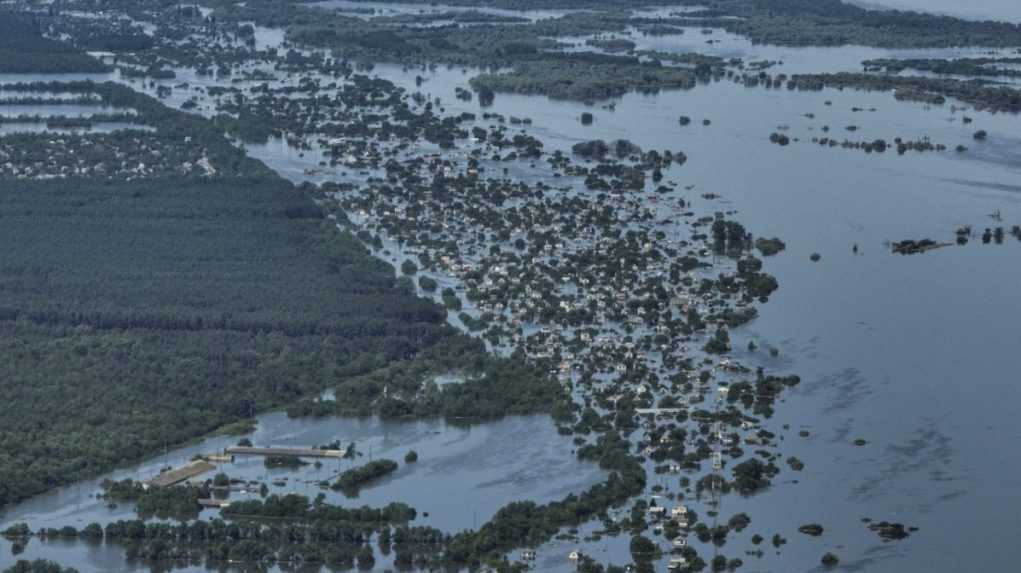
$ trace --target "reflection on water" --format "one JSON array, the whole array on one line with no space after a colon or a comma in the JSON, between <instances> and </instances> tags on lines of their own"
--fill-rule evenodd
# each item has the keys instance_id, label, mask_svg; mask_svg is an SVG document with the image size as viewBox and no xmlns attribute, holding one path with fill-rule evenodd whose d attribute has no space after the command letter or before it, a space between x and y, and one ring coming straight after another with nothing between
<instances>
[{"instance_id":1,"label":"reflection on water","mask_svg":"<svg viewBox=\"0 0 1021 573\"><path fill-rule=\"evenodd\" d=\"M543 504L583 490L604 479L604 473L592 464L577 461L571 440L558 434L552 420L545 416L512 417L473 427L459 427L440 420L405 422L384 421L377 418L288 419L282 412L260 416L257 431L248 437L255 445L307 447L329 444L338 439L344 445L353 441L360 456L355 460L324 460L320 468L311 464L295 470L265 468L261 456L236 457L235 462L217 467L232 478L266 482L274 494L297 493L312 498L322 492L331 504L380 507L394 501L407 503L420 512L414 524L429 525L452 533L481 525L506 503L526 498ZM136 517L129 503L112 508L96 497L101 479L94 479L29 500L0 514L0 531L13 523L27 522L33 529L69 525L81 528L93 521L102 524ZM145 479L156 475L161 467L184 465L196 454L216 452L237 442L237 437L213 437L103 477L111 479ZM401 464L399 471L363 489L355 499L317 485L320 481L329 480L339 472L378 458L393 459ZM104 571L124 555L120 548L33 540L27 550L64 555L84 573ZM404 455L412 449L420 455L416 463L404 464ZM8 542L1 542L0 564L10 557ZM231 499L258 497L257 493L231 492ZM204 510L201 519L217 517L218 510ZM200 479L212 478L211 472Z\"/></svg>"}]
</instances>

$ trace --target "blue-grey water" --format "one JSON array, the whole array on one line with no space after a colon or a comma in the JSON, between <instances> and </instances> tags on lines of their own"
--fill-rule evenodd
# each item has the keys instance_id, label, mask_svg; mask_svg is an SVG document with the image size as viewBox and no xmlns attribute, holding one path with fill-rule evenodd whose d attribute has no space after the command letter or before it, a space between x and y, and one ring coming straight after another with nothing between
<instances>
[{"instance_id":1,"label":"blue-grey water","mask_svg":"<svg viewBox=\"0 0 1021 573\"><path fill-rule=\"evenodd\" d=\"M1006 570L1021 554L1011 539L1021 524L1002 504L1015 498L1021 465L1010 453L1017 436L1013 412L1021 394L1014 381L1018 363L1011 334L1018 314L1021 244L1010 238L1003 246L972 244L908 258L890 254L886 241L928 237L950 242L958 225L988 226L990 213L999 209L1006 223L1020 221L1018 117L969 112L977 122L966 128L949 108L896 102L891 95L828 91L812 94L756 90L718 84L687 92L626 96L612 112L595 109L596 123L586 128L577 121L583 106L553 101L536 106L534 98L498 96L495 111L532 118L545 140L564 150L580 139L627 137L648 148L682 149L690 156L679 177L699 209L739 210L738 218L761 236L781 236L788 250L766 263L782 285L758 319L741 331L736 349L749 339L781 348L779 358L746 357L770 368L801 373L805 384L779 408L778 421L811 431L808 439L795 438L780 450L807 463L803 473L785 472L771 492L748 499L724 499L723 516L746 510L754 519L747 533L727 545L723 553L744 558L749 571L809 571L827 550L840 554L846 566L871 571ZM768 144L768 134L783 124L793 138L810 139L825 124L840 130L851 124L862 126L854 138L930 137L952 148L960 143L973 148L967 154L877 155L798 142L784 148ZM761 562L742 556L749 536L757 531L768 538L777 531L790 540L779 556ZM885 545L858 520L865 517L917 526L922 530L903 542ZM682 113L713 120L710 127L678 128L675 117ZM822 522L828 532L818 540L796 533L799 524ZM970 134L982 127L997 133L994 145L974 145ZM700 197L708 191L723 197L709 202ZM850 445L858 437L870 442L864 448ZM808 261L813 251L823 255L819 264ZM864 254L851 254L856 242Z\"/></svg>"},{"instance_id":2,"label":"blue-grey water","mask_svg":"<svg viewBox=\"0 0 1021 573\"><path fill-rule=\"evenodd\" d=\"M997 20L1015 22L1021 22L1021 4L1010 0L868 0L861 2L853 2L862 6L928 12L976 20Z\"/></svg>"},{"instance_id":3,"label":"blue-grey water","mask_svg":"<svg viewBox=\"0 0 1021 573\"><path fill-rule=\"evenodd\" d=\"M380 507L394 501L407 503L420 512L413 525L429 525L452 533L482 525L503 505L523 498L545 503L579 492L605 479L605 474L594 465L577 461L571 439L558 434L552 420L544 416L512 417L475 427L456 427L441 421L392 422L373 418L288 419L282 412L259 416L257 430L247 437L257 446L314 447L339 440L344 447L353 441L359 454L355 460L324 460L320 466L310 465L297 469L267 469L259 456L237 456L233 463L218 464L218 469L233 478L270 484L270 494L298 493L311 499L323 492L329 504ZM40 496L0 513L0 530L23 521L34 529L70 525L80 529L92 522L103 524L136 517L131 503L111 507L99 497L101 479L93 479ZM83 573L137 569L123 564L123 551L120 547L33 538L21 558L47 557L78 568ZM213 437L109 474L104 478L145 480L156 475L163 467L185 465L194 455L216 453L237 442L238 437ZM350 468L381 457L400 463L396 472L364 488L353 498L317 485ZM0 541L0 567L14 560L8 540ZM231 493L231 499L258 499L258 489L248 493ZM404 463L404 455L413 449L419 457L416 463ZM201 519L217 517L219 510L204 510ZM199 479L213 478L213 471Z\"/></svg>"}]
</instances>

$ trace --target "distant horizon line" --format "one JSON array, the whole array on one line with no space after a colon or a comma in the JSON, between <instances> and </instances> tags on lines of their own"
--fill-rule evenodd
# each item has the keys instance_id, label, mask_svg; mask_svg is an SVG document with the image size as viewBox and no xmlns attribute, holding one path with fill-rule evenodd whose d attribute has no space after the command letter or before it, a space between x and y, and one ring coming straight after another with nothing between
<instances>
[{"instance_id":1,"label":"distant horizon line","mask_svg":"<svg viewBox=\"0 0 1021 573\"><path fill-rule=\"evenodd\" d=\"M934 9L926 7L906 6L896 4L905 0L841 0L842 2L868 10L883 11L897 10L904 11L910 11L940 16L947 16L970 21L993 21L1014 24L1021 24L1021 4L1018 4L1018 14L1008 17L989 14L984 15L974 14L946 9ZM928 0L923 3L928 3Z\"/></svg>"}]
</instances>

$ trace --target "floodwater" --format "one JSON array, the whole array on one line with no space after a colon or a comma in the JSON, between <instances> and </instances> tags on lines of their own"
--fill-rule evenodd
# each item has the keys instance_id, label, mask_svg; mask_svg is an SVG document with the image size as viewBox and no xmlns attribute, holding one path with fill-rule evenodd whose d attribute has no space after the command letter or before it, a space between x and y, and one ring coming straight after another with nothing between
<instances>
[{"instance_id":1,"label":"floodwater","mask_svg":"<svg viewBox=\"0 0 1021 573\"><path fill-rule=\"evenodd\" d=\"M111 133L117 131L155 131L154 127L124 122L98 122L87 128L49 128L45 122L24 123L10 122L0 123L0 135L18 133L55 133L59 134L80 133Z\"/></svg>"},{"instance_id":2,"label":"floodwater","mask_svg":"<svg viewBox=\"0 0 1021 573\"><path fill-rule=\"evenodd\" d=\"M773 430L784 424L810 432L807 439L792 435L780 451L806 462L802 473L785 469L769 492L752 498L725 497L721 518L743 511L752 516L753 525L721 549L721 554L744 559L747 571L812 571L827 550L839 554L845 566L868 571L924 571L949 567L1003 570L1021 555L1011 539L1019 520L999 507L1021 479L1021 463L1009 453L1018 433L1008 422L1021 392L1011 381L1017 363L1010 349L1020 272L1015 263L1021 244L1009 236L1003 245L972 243L909 257L890 254L887 241L928 238L952 243L958 226L991 227L990 213L999 210L1006 226L1021 222L1019 117L895 101L891 94L846 91L796 92L750 88L724 82L651 96L633 94L616 101L615 110L525 96L498 95L491 112L533 119L532 131L551 149L567 150L580 140L628 138L645 148L684 150L690 161L667 176L694 188L687 194L698 212L737 209L737 218L758 236L780 236L788 249L765 263L782 285L754 323L733 333L736 349L755 339L760 348L777 345L779 357L737 352L737 359L778 372L799 373L805 382L778 409ZM447 112L478 111L477 103L453 99L453 90L472 76L455 69L404 72L399 66L377 66L375 73L413 89L417 73L428 79L420 90L442 98ZM861 141L929 138L952 151L897 155L820 147L809 140L824 135ZM579 547L606 562L628 563L626 543L604 539L590 545L559 541L540 549L539 569L566 570L568 553ZM860 519L897 521L921 529L905 541L885 545ZM769 538L776 532L789 539L778 556L746 557L754 532ZM796 527L813 521L823 524L827 531L820 539L801 535ZM768 135L778 129L799 140L784 148L769 143ZM583 127L578 119L584 110L596 114L595 124ZM977 554L958 552L963 536L971 547L986 548ZM980 128L991 133L986 143L974 142L971 135ZM676 120L681 113L692 116L692 124L682 129ZM808 261L814 251L823 256L819 264ZM960 155L952 150L960 143L970 148ZM701 197L709 192L723 196L713 201ZM851 443L859 437L869 442L861 448Z\"/></svg>"},{"instance_id":3,"label":"floodwater","mask_svg":"<svg viewBox=\"0 0 1021 573\"><path fill-rule=\"evenodd\" d=\"M966 48L922 49L890 49L851 45L850 46L806 48L755 44L746 37L719 29L705 29L694 27L685 27L682 34L646 35L633 28L621 33L563 37L562 41L573 44L572 51L602 51L586 44L587 40L597 37L604 38L625 38L634 42L636 50L681 53L692 52L729 59L738 58L746 63L773 62L775 66L768 71L773 74L785 73L789 75L825 72L859 72L863 70L862 62L872 59L895 58L930 58L1013 57L1017 55L1014 49Z\"/></svg>"},{"instance_id":4,"label":"floodwater","mask_svg":"<svg viewBox=\"0 0 1021 573\"><path fill-rule=\"evenodd\" d=\"M570 493L578 493L605 479L605 474L594 465L577 461L570 438L559 436L551 419L544 416L511 417L477 426L459 427L439 420L398 422L369 418L288 419L282 412L259 416L257 432L247 437L258 446L313 447L340 441L343 449L352 441L360 455L354 460L323 460L320 468L313 464L297 469L266 469L260 456L237 456L234 463L219 464L218 469L233 478L265 482L275 494L297 493L312 498L322 492L330 503L352 507L381 507L391 502L404 502L416 508L420 515L412 524L434 526L450 533L479 526L489 520L502 505L526 498L541 503L561 499ZM237 436L209 438L139 464L29 500L0 514L0 530L22 521L34 528L70 525L81 528L93 521L102 524L136 517L130 503L111 508L96 496L102 478L147 480L164 467L184 465L195 455L214 453L238 442ZM45 556L78 568L83 573L119 570L118 559L124 560L121 548L76 543L32 540L22 558ZM317 485L347 469L381 457L397 461L401 467L394 473L365 487L354 499ZM12 559L8 541L0 541L0 567ZM406 452L416 450L419 460L411 465L404 462ZM231 493L231 499L258 498L257 493ZM218 510L204 510L201 519L217 517ZM212 478L215 471L199 477Z\"/></svg>"},{"instance_id":5,"label":"floodwater","mask_svg":"<svg viewBox=\"0 0 1021 573\"><path fill-rule=\"evenodd\" d=\"M693 188L686 196L699 212L738 210L737 218L758 236L782 237L788 249L765 263L782 285L754 322L731 333L737 349L754 340L760 347L777 346L780 356L737 351L737 360L778 373L800 373L803 383L782 402L768 428L792 427L780 452L804 461L804 471L784 469L768 492L752 497L724 496L720 518L746 511L753 523L718 551L746 561L741 571L815 571L824 552L833 551L846 571L913 572L954 570L1011 571L1021 555L1015 539L1021 523L1010 505L1021 479L1021 460L1011 454L1021 431L1012 424L1021 389L1014 381L1021 243L1008 235L1003 245L972 242L913 256L891 255L888 241L928 238L953 243L956 228L1021 225L1021 121L1018 117L896 101L891 94L847 91L793 92L719 82L689 90L624 96L611 109L533 97L498 95L490 111L534 120L530 130L551 149L567 150L581 140L627 138L646 148L682 150L690 160L667 176ZM500 505L515 498L554 499L599 479L599 471L578 462L547 419L515 418L466 430L435 422L384 424L374 420L284 420L273 414L263 417L255 443L310 445L354 438L363 452L402 460L406 449L417 449L421 461L347 502L378 504L400 499L432 515L421 522L455 530L482 522ZM0 526L26 518L32 525L78 524L130 516L126 507L111 511L87 495L95 492L95 481L32 500L7 512ZM377 66L375 73L415 91L414 75L427 77L421 91L442 98L448 113L479 111L477 102L459 102L452 94L473 75L457 69L403 71L399 66ZM540 548L537 570L568 571L567 553L578 548L603 562L628 563L627 535L593 542L554 541ZM817 146L810 139L823 136L860 141L929 138L949 151L896 155ZM78 543L65 550L33 540L25 556L57 556L85 571L124 569L115 553ZM815 72L859 64L865 50L853 47L828 50L788 49L784 65ZM296 181L322 158L314 153L300 155L277 141L252 152ZM862 524L862 518L894 521L921 528L908 539L885 544ZM171 464L233 441L220 438L171 453ZM269 473L257 462L242 461L226 469L259 479ZM163 459L114 473L119 477L151 474ZM767 538L764 558L746 555L755 532ZM803 523L822 523L826 532L816 539L796 532ZM767 141L773 131L783 131L794 141L784 148ZM782 54L748 45L748 57L771 58ZM767 541L776 532L789 541L777 551ZM595 124L583 127L578 119L584 110L595 114ZM297 492L319 493L315 484L296 484ZM985 143L971 138L978 128L990 133ZM2 542L0 564L13 558ZM682 129L677 120L683 113L694 121ZM652 476L649 485L678 478ZM1002 223L988 217L999 211Z\"/></svg>"},{"instance_id":6,"label":"floodwater","mask_svg":"<svg viewBox=\"0 0 1021 573\"><path fill-rule=\"evenodd\" d=\"M81 82L85 81L102 82L116 80L119 76L119 72L112 72L110 73L83 73L61 74L42 74L34 73L12 74L0 74L0 86L7 84L46 82L51 82L55 81L64 82Z\"/></svg>"},{"instance_id":7,"label":"floodwater","mask_svg":"<svg viewBox=\"0 0 1021 573\"><path fill-rule=\"evenodd\" d=\"M129 113L133 110L97 105L63 104L57 103L55 104L28 104L0 105L0 118L9 119L21 117L59 117L78 118L87 117L97 114Z\"/></svg>"},{"instance_id":8,"label":"floodwater","mask_svg":"<svg viewBox=\"0 0 1021 573\"><path fill-rule=\"evenodd\" d=\"M869 0L865 2L853 2L867 8L910 10L946 15L975 20L995 20L1013 22L1021 22L1021 4L1011 0Z\"/></svg>"}]
</instances>

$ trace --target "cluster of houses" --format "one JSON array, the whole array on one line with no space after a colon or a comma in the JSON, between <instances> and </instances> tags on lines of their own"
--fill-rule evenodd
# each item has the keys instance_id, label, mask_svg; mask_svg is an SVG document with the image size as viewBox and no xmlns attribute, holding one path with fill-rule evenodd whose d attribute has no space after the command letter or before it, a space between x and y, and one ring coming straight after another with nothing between
<instances>
[{"instance_id":1,"label":"cluster of houses","mask_svg":"<svg viewBox=\"0 0 1021 573\"><path fill-rule=\"evenodd\" d=\"M399 266L403 260L413 260L421 275L453 287L447 294L420 289L420 294L439 300L456 295L458 311L483 327L475 331L500 353L519 352L530 360L550 365L550 373L583 403L591 404L601 416L634 406L636 419L646 431L635 447L650 460L664 459L666 472L675 474L694 469L720 475L740 443L769 446L761 437L757 418L733 414L728 387L750 371L733 359L703 351L710 336L731 330L733 311L753 307L753 300L742 293L740 282L720 280L734 274L735 258L720 256L705 228L718 217L695 219L678 192L593 193L577 181L571 184L566 174L582 167L560 157L553 168L559 187L479 176L499 168L488 162L408 155L402 162L388 162L386 179L368 181L366 185L331 189L330 195L362 232L372 234L374 254ZM671 509L669 517L686 533L689 524L683 504ZM670 569L688 568L684 551L670 559ZM707 426L691 422L696 409L713 417ZM669 541L671 552L687 548L686 534ZM649 510L652 518L666 519L667 508L655 506ZM484 157L494 150L486 148L476 156Z\"/></svg>"},{"instance_id":2,"label":"cluster of houses","mask_svg":"<svg viewBox=\"0 0 1021 573\"><path fill-rule=\"evenodd\" d=\"M0 178L35 180L78 178L94 178L129 181L168 175L187 175L212 176L217 172L210 159L198 148L190 149L190 155L181 156L180 149L168 150L168 143L142 130L125 130L113 133L92 133L68 134L48 133L8 135L0 138Z\"/></svg>"}]
</instances>

